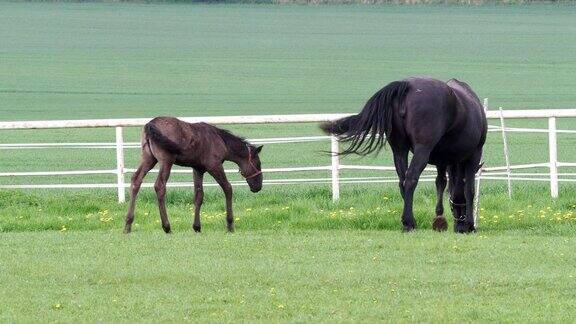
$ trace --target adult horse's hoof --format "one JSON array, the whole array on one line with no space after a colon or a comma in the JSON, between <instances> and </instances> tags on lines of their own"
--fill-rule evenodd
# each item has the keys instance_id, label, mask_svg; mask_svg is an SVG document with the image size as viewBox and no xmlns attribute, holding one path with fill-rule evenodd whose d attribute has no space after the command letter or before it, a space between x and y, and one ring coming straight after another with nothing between
<instances>
[{"instance_id":1,"label":"adult horse's hoof","mask_svg":"<svg viewBox=\"0 0 576 324\"><path fill-rule=\"evenodd\" d=\"M163 229L166 234L170 234L171 232L171 227L169 226L163 226Z\"/></svg>"},{"instance_id":2,"label":"adult horse's hoof","mask_svg":"<svg viewBox=\"0 0 576 324\"><path fill-rule=\"evenodd\" d=\"M410 232L414 231L415 230L415 226L406 226L406 224L403 228L403 232L407 233Z\"/></svg>"},{"instance_id":3,"label":"adult horse's hoof","mask_svg":"<svg viewBox=\"0 0 576 324\"><path fill-rule=\"evenodd\" d=\"M129 227L125 227L123 232L125 233L123 234L129 234L131 232L131 228Z\"/></svg>"},{"instance_id":4,"label":"adult horse's hoof","mask_svg":"<svg viewBox=\"0 0 576 324\"><path fill-rule=\"evenodd\" d=\"M454 229L456 233L460 233L465 234L475 232L476 230L473 224L471 224L467 222L461 222L457 221L455 224Z\"/></svg>"},{"instance_id":5,"label":"adult horse's hoof","mask_svg":"<svg viewBox=\"0 0 576 324\"><path fill-rule=\"evenodd\" d=\"M197 225L193 225L193 230L197 233L201 233L201 226Z\"/></svg>"},{"instance_id":6,"label":"adult horse's hoof","mask_svg":"<svg viewBox=\"0 0 576 324\"><path fill-rule=\"evenodd\" d=\"M447 221L443 215L439 215L435 217L433 221L432 226L434 230L439 232L446 231L448 227Z\"/></svg>"}]
</instances>

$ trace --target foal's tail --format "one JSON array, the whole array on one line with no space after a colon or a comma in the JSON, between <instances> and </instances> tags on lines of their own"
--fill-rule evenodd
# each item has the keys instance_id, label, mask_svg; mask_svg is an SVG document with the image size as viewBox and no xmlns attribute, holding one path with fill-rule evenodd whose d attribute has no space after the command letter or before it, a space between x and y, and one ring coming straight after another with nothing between
<instances>
[{"instance_id":1,"label":"foal's tail","mask_svg":"<svg viewBox=\"0 0 576 324\"><path fill-rule=\"evenodd\" d=\"M177 144L168 138L159 131L154 124L154 121L151 121L144 126L145 135L147 140L152 142L160 147L166 151L173 154L180 154L181 150Z\"/></svg>"},{"instance_id":2,"label":"foal's tail","mask_svg":"<svg viewBox=\"0 0 576 324\"><path fill-rule=\"evenodd\" d=\"M353 153L361 155L366 155L379 150L384 146L392 130L393 112L393 104L402 105L409 88L409 81L394 81L375 93L367 102L362 110L359 114L347 117L331 122L324 123L320 127L327 133L343 136L342 137L344 141L350 142L349 147L339 154L347 155ZM369 134L370 138L365 142Z\"/></svg>"}]
</instances>

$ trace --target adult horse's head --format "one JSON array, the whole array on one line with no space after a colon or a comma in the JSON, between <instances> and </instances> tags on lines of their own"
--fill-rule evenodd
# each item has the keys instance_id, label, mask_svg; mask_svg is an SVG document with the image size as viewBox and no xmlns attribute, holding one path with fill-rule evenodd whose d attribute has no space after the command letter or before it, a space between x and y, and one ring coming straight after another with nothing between
<instances>
[{"instance_id":1,"label":"adult horse's head","mask_svg":"<svg viewBox=\"0 0 576 324\"><path fill-rule=\"evenodd\" d=\"M249 186L251 191L256 193L260 191L262 187L263 177L261 169L261 163L259 158L259 154L264 146L254 146L250 144L246 144L246 149L247 151L246 158L240 160L238 164L239 166L241 175L245 178Z\"/></svg>"}]
</instances>

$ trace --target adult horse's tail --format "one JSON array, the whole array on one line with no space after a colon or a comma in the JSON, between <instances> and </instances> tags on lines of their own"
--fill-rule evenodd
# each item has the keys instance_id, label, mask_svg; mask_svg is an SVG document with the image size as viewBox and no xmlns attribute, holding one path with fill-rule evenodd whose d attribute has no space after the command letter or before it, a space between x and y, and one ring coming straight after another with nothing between
<instances>
[{"instance_id":1,"label":"adult horse's tail","mask_svg":"<svg viewBox=\"0 0 576 324\"><path fill-rule=\"evenodd\" d=\"M386 141L392 130L393 112L393 104L402 105L409 88L409 83L406 81L394 81L377 92L369 99L360 113L356 115L325 123L320 126L325 132L337 135L342 136L343 140L349 142L350 146L340 154L349 154L354 153L362 155L366 155L381 149L385 145Z\"/></svg>"}]
</instances>

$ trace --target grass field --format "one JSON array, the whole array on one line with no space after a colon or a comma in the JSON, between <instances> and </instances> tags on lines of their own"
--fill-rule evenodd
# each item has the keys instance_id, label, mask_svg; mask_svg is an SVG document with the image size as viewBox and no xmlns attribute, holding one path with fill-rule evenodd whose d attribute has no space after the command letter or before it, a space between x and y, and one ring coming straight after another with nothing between
<instances>
[{"instance_id":1,"label":"grass field","mask_svg":"<svg viewBox=\"0 0 576 324\"><path fill-rule=\"evenodd\" d=\"M516 183L513 200L507 200L503 183L483 182L479 234L463 236L430 231L435 196L431 184L422 184L416 194L415 211L420 230L413 234L400 234L401 199L395 185L344 185L340 202L332 204L328 186L269 186L256 195L241 187L235 189L236 234L225 234L223 196L217 188L207 189L201 236L191 232L191 189L169 189L168 210L175 234L167 236L161 232L152 190L144 189L138 204L133 235L120 234L126 206L118 204L113 190L0 190L0 321L235 321L551 321L570 322L576 315L574 235L576 231L576 187L562 183L559 200L551 201L546 183ZM0 120L26 120L180 116L356 112L371 94L390 81L413 75L430 75L441 79L458 78L469 82L481 97L490 97L490 108L574 108L576 81L576 7L569 5L492 6L303 6L16 3L0 3ZM0 172L115 168L114 150L0 150ZM328 142L323 143L268 145L262 153L264 167L328 165ZM61 142L113 142L113 129L1 131L0 143ZM548 154L546 135L510 135L512 163L545 162ZM316 125L229 126L248 138L319 135ZM488 166L503 165L502 145L498 134L490 134L484 158ZM572 162L576 153L574 136L560 135L559 160ZM115 182L114 176L60 177L62 183ZM346 159L345 163L392 165L388 150L378 158ZM55 178L2 178L0 184L51 183ZM126 167L136 167L138 150L127 150ZM138 141L140 129L126 129L126 141ZM546 121L508 123L512 125L546 127ZM561 120L558 127L575 129L574 120ZM329 176L323 172L295 174L299 177ZM190 175L174 175L171 179L190 182ZM376 174L344 171L341 176ZM267 173L266 179L287 176Z\"/></svg>"},{"instance_id":2,"label":"grass field","mask_svg":"<svg viewBox=\"0 0 576 324\"><path fill-rule=\"evenodd\" d=\"M508 232L497 235L480 235L460 236L422 232L408 235L386 231L253 231L227 235L222 232L205 235L178 233L168 236L159 232L142 232L127 236L102 231L61 233L49 232L37 237L26 232L2 234L4 248L0 253L2 257L0 319L7 322L52 321L64 322L157 321L233 322L244 321L380 321L459 322L463 321L532 322L571 322L575 314L576 290L574 254L575 236L535 236L521 232Z\"/></svg>"}]
</instances>

